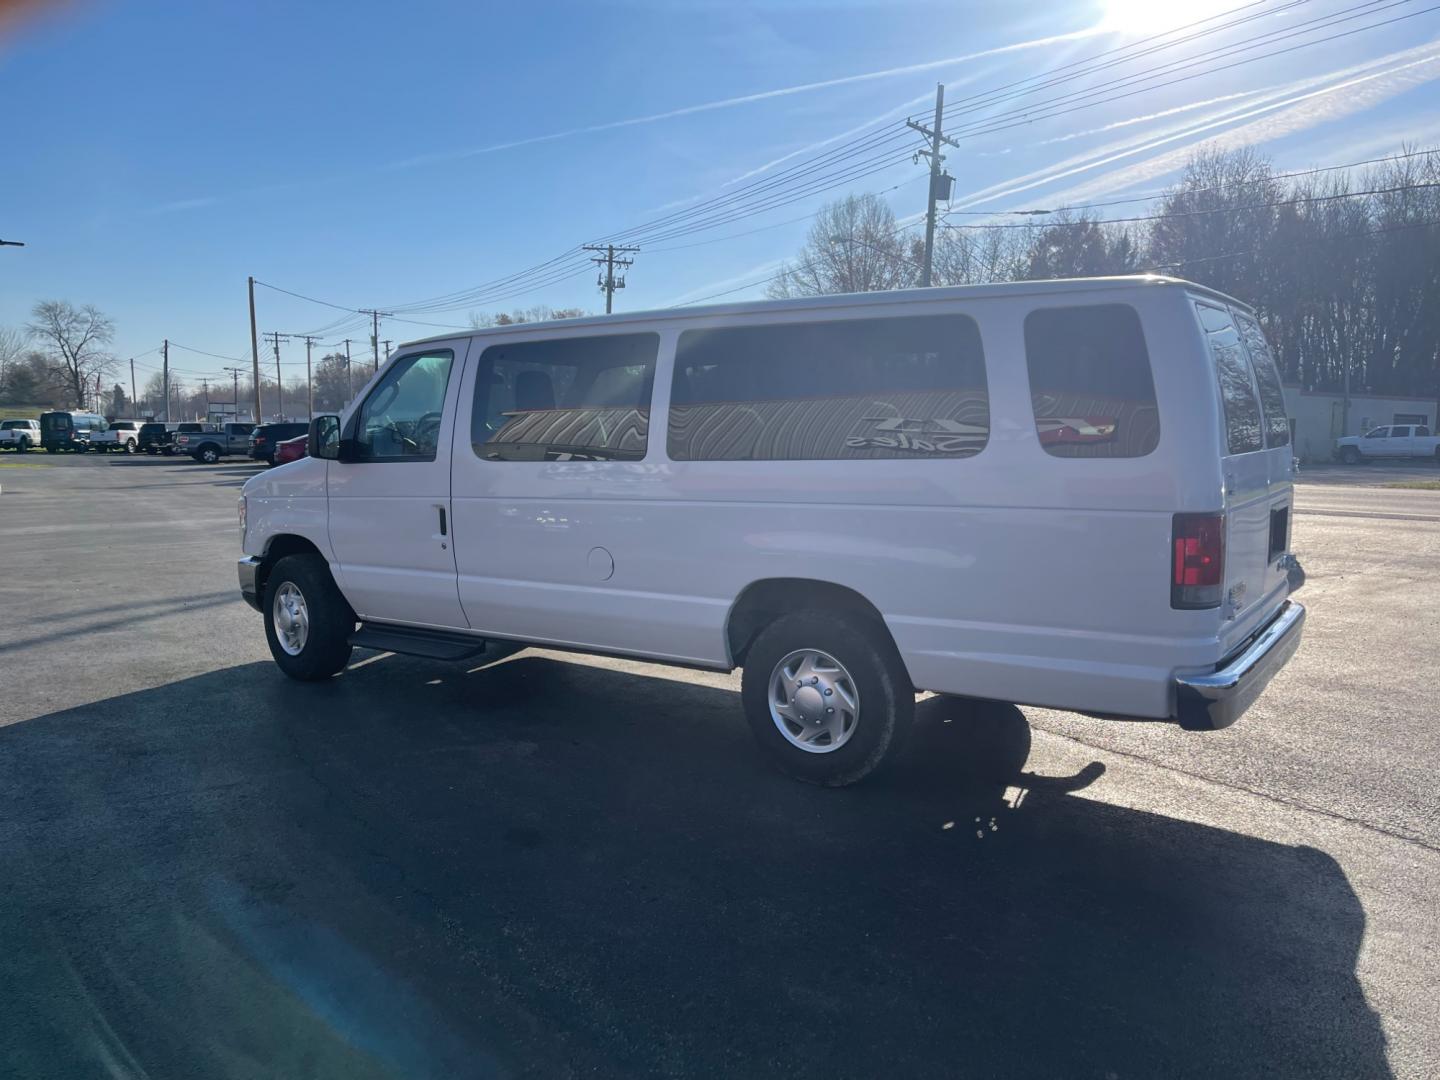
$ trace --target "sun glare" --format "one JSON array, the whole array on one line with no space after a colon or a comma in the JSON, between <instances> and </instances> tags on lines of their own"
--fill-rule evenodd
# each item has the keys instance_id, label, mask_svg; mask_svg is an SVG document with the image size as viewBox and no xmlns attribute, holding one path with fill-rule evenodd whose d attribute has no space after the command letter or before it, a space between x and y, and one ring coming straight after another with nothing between
<instances>
[{"instance_id":1,"label":"sun glare","mask_svg":"<svg viewBox=\"0 0 1440 1080\"><path fill-rule=\"evenodd\" d=\"M1104 0L1101 29L1138 36L1160 33L1224 12L1235 6L1233 0L1198 0L1188 3L1168 3L1163 0Z\"/></svg>"}]
</instances>

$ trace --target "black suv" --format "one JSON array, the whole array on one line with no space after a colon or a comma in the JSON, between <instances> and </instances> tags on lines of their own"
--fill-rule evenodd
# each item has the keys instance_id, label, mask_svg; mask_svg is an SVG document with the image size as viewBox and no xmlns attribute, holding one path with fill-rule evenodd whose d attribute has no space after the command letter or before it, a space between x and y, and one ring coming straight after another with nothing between
<instances>
[{"instance_id":1,"label":"black suv","mask_svg":"<svg viewBox=\"0 0 1440 1080\"><path fill-rule=\"evenodd\" d=\"M273 466L278 443L308 433L309 423L270 423L257 426L252 433L249 440L250 458L257 460L262 460Z\"/></svg>"},{"instance_id":2,"label":"black suv","mask_svg":"<svg viewBox=\"0 0 1440 1080\"><path fill-rule=\"evenodd\" d=\"M137 450L150 454L164 453L171 440L170 434L164 422L143 422L139 429L137 441Z\"/></svg>"}]
</instances>

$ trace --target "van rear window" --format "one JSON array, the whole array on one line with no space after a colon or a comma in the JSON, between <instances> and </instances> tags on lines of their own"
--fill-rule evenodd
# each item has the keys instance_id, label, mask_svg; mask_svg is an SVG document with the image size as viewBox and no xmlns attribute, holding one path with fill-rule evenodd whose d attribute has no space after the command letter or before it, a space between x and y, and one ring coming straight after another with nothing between
<instances>
[{"instance_id":1,"label":"van rear window","mask_svg":"<svg viewBox=\"0 0 1440 1080\"><path fill-rule=\"evenodd\" d=\"M1263 423L1260 405L1256 397L1251 377L1251 370L1240 335L1228 310L1209 304L1197 302L1196 306L1215 366L1225 422L1228 453L1233 455L1258 451L1263 448Z\"/></svg>"},{"instance_id":2,"label":"van rear window","mask_svg":"<svg viewBox=\"0 0 1440 1080\"><path fill-rule=\"evenodd\" d=\"M669 456L676 460L858 460L908 458L964 458L978 453L989 439L989 399L979 328L968 316L946 315L722 327L684 331L677 345L667 440Z\"/></svg>"},{"instance_id":3,"label":"van rear window","mask_svg":"<svg viewBox=\"0 0 1440 1080\"><path fill-rule=\"evenodd\" d=\"M1265 428L1265 439L1267 447L1277 447L1290 444L1290 432L1280 374L1273 353L1257 320L1242 312L1236 312L1235 319L1250 356L1258 387Z\"/></svg>"},{"instance_id":4,"label":"van rear window","mask_svg":"<svg viewBox=\"0 0 1440 1080\"><path fill-rule=\"evenodd\" d=\"M1024 327L1027 362L1035 424L1041 446L1052 456L1071 458L1124 458L1148 455L1159 445L1160 427L1149 355L1137 312L1124 303L1036 309L1026 317Z\"/></svg>"}]
</instances>

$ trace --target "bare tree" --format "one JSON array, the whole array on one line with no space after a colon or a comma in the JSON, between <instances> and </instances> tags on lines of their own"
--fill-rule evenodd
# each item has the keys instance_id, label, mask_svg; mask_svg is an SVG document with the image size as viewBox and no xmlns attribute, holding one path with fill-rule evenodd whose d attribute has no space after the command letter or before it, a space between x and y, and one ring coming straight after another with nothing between
<instances>
[{"instance_id":1,"label":"bare tree","mask_svg":"<svg viewBox=\"0 0 1440 1080\"><path fill-rule=\"evenodd\" d=\"M905 239L898 232L892 209L874 194L851 195L825 206L818 215L794 264L785 264L767 291L774 298L898 289L914 285L918 266L906 249Z\"/></svg>"},{"instance_id":2,"label":"bare tree","mask_svg":"<svg viewBox=\"0 0 1440 1080\"><path fill-rule=\"evenodd\" d=\"M552 308L546 305L537 305L527 309L517 309L508 313L502 312L491 314L470 312L469 321L473 327L480 329L525 323L585 317L591 313L579 308Z\"/></svg>"},{"instance_id":3,"label":"bare tree","mask_svg":"<svg viewBox=\"0 0 1440 1080\"><path fill-rule=\"evenodd\" d=\"M27 334L8 327L0 327L0 393L7 382L7 377L12 366L20 361L29 339Z\"/></svg>"},{"instance_id":4,"label":"bare tree","mask_svg":"<svg viewBox=\"0 0 1440 1080\"><path fill-rule=\"evenodd\" d=\"M112 321L91 304L78 308L67 301L39 301L32 310L32 322L28 328L30 334L41 341L53 356L64 368L68 391L77 408L84 408L93 392L97 376L109 375L115 364L114 357L103 348L113 339L114 327Z\"/></svg>"}]
</instances>

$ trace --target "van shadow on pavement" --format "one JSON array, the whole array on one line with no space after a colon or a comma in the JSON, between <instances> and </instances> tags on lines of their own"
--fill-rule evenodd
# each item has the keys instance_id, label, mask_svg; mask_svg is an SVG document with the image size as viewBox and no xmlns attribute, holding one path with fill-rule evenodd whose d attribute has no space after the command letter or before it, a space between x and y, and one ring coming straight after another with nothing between
<instances>
[{"instance_id":1,"label":"van shadow on pavement","mask_svg":"<svg viewBox=\"0 0 1440 1080\"><path fill-rule=\"evenodd\" d=\"M250 664L14 724L0 733L0 1075L288 1076L373 1077L714 1075L1095 1077L1387 1076L1383 1037L1353 973L1365 915L1339 867L1325 854L1098 802L1074 793L1102 770L1050 781L1024 773L1031 735L1014 707L925 700L907 753L889 774L847 791L808 788L772 773L752 745L732 692L525 654L478 671L395 657L377 659L323 685L294 685L268 663Z\"/></svg>"}]
</instances>

